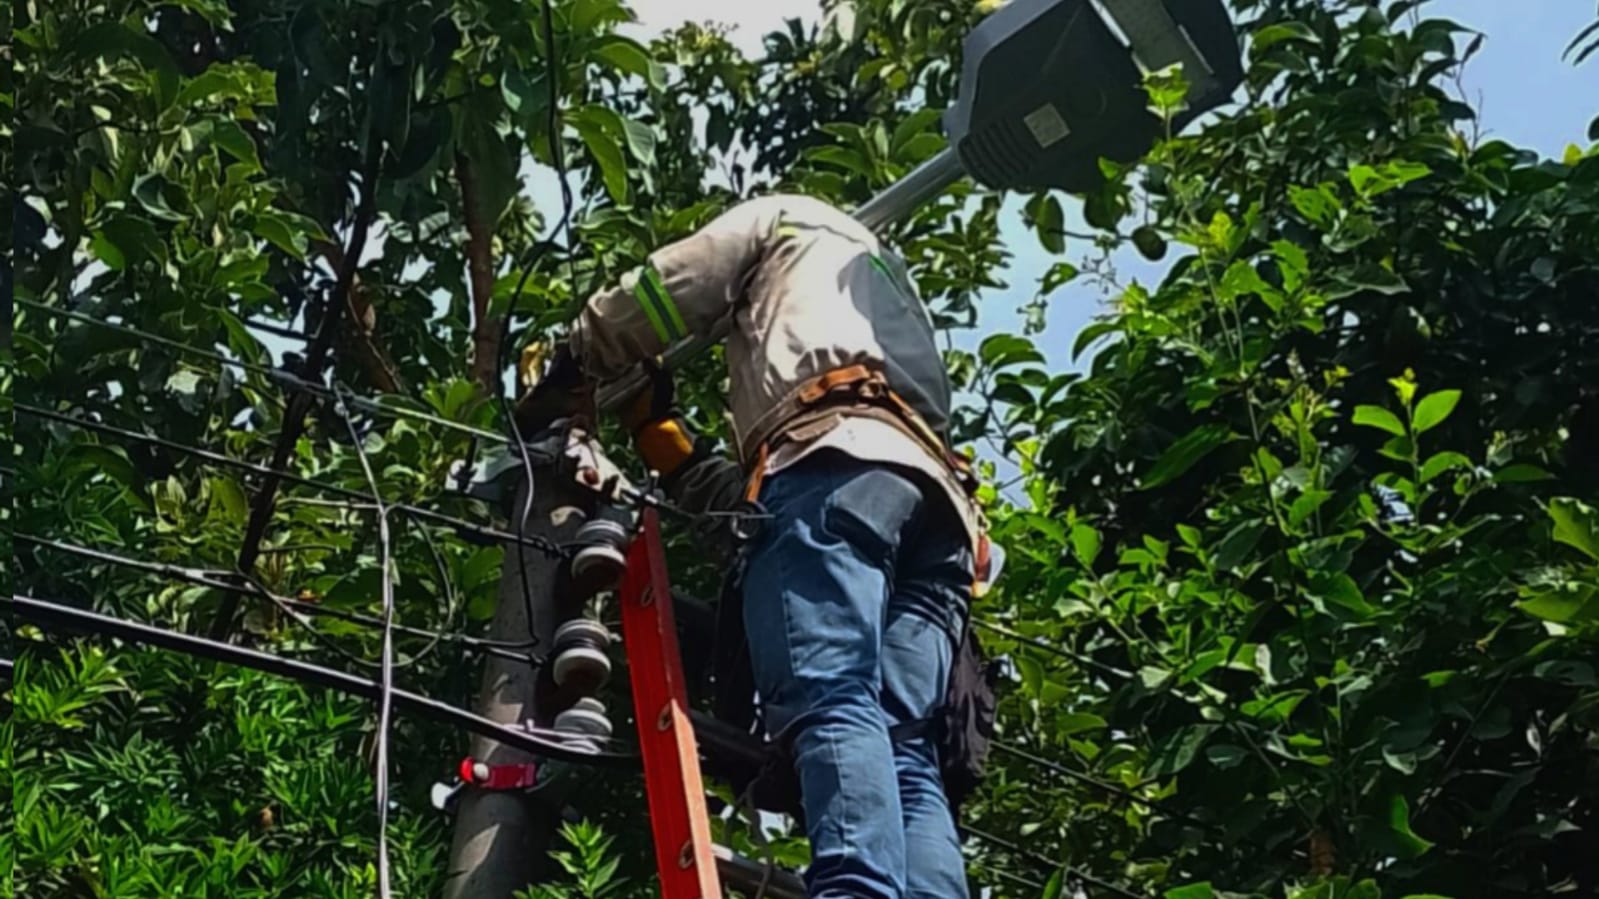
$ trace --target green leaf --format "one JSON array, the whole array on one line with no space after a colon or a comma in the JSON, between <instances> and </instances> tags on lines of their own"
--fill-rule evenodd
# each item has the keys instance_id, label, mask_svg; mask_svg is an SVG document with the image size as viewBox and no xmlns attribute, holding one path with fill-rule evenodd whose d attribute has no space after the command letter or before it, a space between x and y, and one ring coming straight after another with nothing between
<instances>
[{"instance_id":1,"label":"green leaf","mask_svg":"<svg viewBox=\"0 0 1599 899\"><path fill-rule=\"evenodd\" d=\"M1574 660L1553 660L1541 663L1535 667L1534 673L1538 678L1552 681L1569 686L1591 688L1599 685L1594 666L1588 663Z\"/></svg>"},{"instance_id":2,"label":"green leaf","mask_svg":"<svg viewBox=\"0 0 1599 899\"><path fill-rule=\"evenodd\" d=\"M1080 274L1080 269L1069 263L1059 262L1052 265L1040 280L1039 297L1046 297L1077 278Z\"/></svg>"},{"instance_id":3,"label":"green leaf","mask_svg":"<svg viewBox=\"0 0 1599 899\"><path fill-rule=\"evenodd\" d=\"M1107 320L1094 323L1083 329L1075 339L1072 351L1072 358L1075 362L1094 342L1108 334L1114 333L1122 329L1122 322L1115 320Z\"/></svg>"},{"instance_id":4,"label":"green leaf","mask_svg":"<svg viewBox=\"0 0 1599 899\"><path fill-rule=\"evenodd\" d=\"M192 396L197 392L202 382L200 375L195 371L188 369L182 369L173 373L167 380L167 388L181 395Z\"/></svg>"},{"instance_id":5,"label":"green leaf","mask_svg":"<svg viewBox=\"0 0 1599 899\"><path fill-rule=\"evenodd\" d=\"M112 271L121 271L125 269L127 264L127 258L119 247L102 233L97 232L92 237L90 243L90 250L93 256L102 262Z\"/></svg>"},{"instance_id":6,"label":"green leaf","mask_svg":"<svg viewBox=\"0 0 1599 899\"><path fill-rule=\"evenodd\" d=\"M1025 654L1018 654L1013 658L1024 688L1028 694L1034 697L1041 697L1043 690L1044 676L1043 667L1037 659Z\"/></svg>"},{"instance_id":7,"label":"green leaf","mask_svg":"<svg viewBox=\"0 0 1599 899\"><path fill-rule=\"evenodd\" d=\"M621 145L625 138L625 130L620 116L608 109L592 105L581 108L569 116L568 120L578 132L598 166L607 192L616 204L628 203L628 164Z\"/></svg>"},{"instance_id":8,"label":"green leaf","mask_svg":"<svg viewBox=\"0 0 1599 899\"><path fill-rule=\"evenodd\" d=\"M1069 713L1059 717L1056 722L1056 732L1058 737L1065 737L1088 731L1108 728L1108 722L1100 716L1088 713Z\"/></svg>"},{"instance_id":9,"label":"green leaf","mask_svg":"<svg viewBox=\"0 0 1599 899\"><path fill-rule=\"evenodd\" d=\"M1078 559L1084 566L1091 567L1097 559L1101 548L1101 536L1097 530L1085 524L1080 523L1073 526L1070 535L1074 553Z\"/></svg>"},{"instance_id":10,"label":"green leaf","mask_svg":"<svg viewBox=\"0 0 1599 899\"><path fill-rule=\"evenodd\" d=\"M1298 245L1291 242L1279 240L1272 243L1272 247L1286 289L1290 294L1299 289L1309 271L1309 259L1304 249Z\"/></svg>"},{"instance_id":11,"label":"green leaf","mask_svg":"<svg viewBox=\"0 0 1599 899\"><path fill-rule=\"evenodd\" d=\"M1552 480L1554 476L1544 469L1534 465L1523 463L1519 463L1505 467L1494 474L1493 481L1501 484L1538 482Z\"/></svg>"},{"instance_id":12,"label":"green leaf","mask_svg":"<svg viewBox=\"0 0 1599 899\"><path fill-rule=\"evenodd\" d=\"M979 348L979 357L986 366L996 369L1021 364L1044 362L1044 358L1032 341L1018 335L999 333L984 339Z\"/></svg>"},{"instance_id":13,"label":"green leaf","mask_svg":"<svg viewBox=\"0 0 1599 899\"><path fill-rule=\"evenodd\" d=\"M62 471L84 471L105 476L124 486L132 486L137 478L137 473L125 450L120 447L94 444L75 444L63 454Z\"/></svg>"},{"instance_id":14,"label":"green leaf","mask_svg":"<svg viewBox=\"0 0 1599 899\"><path fill-rule=\"evenodd\" d=\"M1435 844L1422 838L1413 831L1410 820L1410 809L1407 801L1403 796L1394 795L1389 803L1389 828L1396 839L1402 858L1409 859L1418 857L1429 851Z\"/></svg>"},{"instance_id":15,"label":"green leaf","mask_svg":"<svg viewBox=\"0 0 1599 899\"><path fill-rule=\"evenodd\" d=\"M640 164L646 167L653 167L656 162L657 137L653 129L641 122L630 118L622 118L622 124L629 151Z\"/></svg>"},{"instance_id":16,"label":"green leaf","mask_svg":"<svg viewBox=\"0 0 1599 899\"><path fill-rule=\"evenodd\" d=\"M1255 32L1251 39L1252 54L1258 55L1276 44L1291 41L1297 41L1315 44L1320 43L1316 32L1303 22L1289 21L1270 25Z\"/></svg>"},{"instance_id":17,"label":"green leaf","mask_svg":"<svg viewBox=\"0 0 1599 899\"><path fill-rule=\"evenodd\" d=\"M942 110L930 108L924 108L904 117L896 126L891 137L890 146L891 157L899 159L901 152L912 139L928 134L928 129L937 124L943 115Z\"/></svg>"},{"instance_id":18,"label":"green leaf","mask_svg":"<svg viewBox=\"0 0 1599 899\"><path fill-rule=\"evenodd\" d=\"M1353 613L1357 620L1366 620L1375 616L1378 610L1369 604L1353 578L1344 573L1315 573L1310 578L1310 592L1312 597L1326 602Z\"/></svg>"},{"instance_id":19,"label":"green leaf","mask_svg":"<svg viewBox=\"0 0 1599 899\"><path fill-rule=\"evenodd\" d=\"M623 36L612 34L600 38L593 46L591 51L594 56L620 71L640 77L653 89L660 90L665 86L665 69L651 58L647 50L639 43Z\"/></svg>"},{"instance_id":20,"label":"green leaf","mask_svg":"<svg viewBox=\"0 0 1599 899\"><path fill-rule=\"evenodd\" d=\"M235 121L231 119L217 120L213 125L212 137L217 146L248 167L251 172L262 172L262 165L254 139Z\"/></svg>"},{"instance_id":21,"label":"green leaf","mask_svg":"<svg viewBox=\"0 0 1599 899\"><path fill-rule=\"evenodd\" d=\"M1437 454L1428 459L1422 466L1420 476L1421 483L1428 483L1446 472L1457 469L1464 469L1469 470L1473 468L1473 464L1470 459L1461 453L1450 451L1446 451Z\"/></svg>"},{"instance_id":22,"label":"green leaf","mask_svg":"<svg viewBox=\"0 0 1599 899\"><path fill-rule=\"evenodd\" d=\"M129 58L138 62L153 76L157 106L163 110L171 106L177 95L181 78L177 65L165 47L148 33L137 31L119 22L102 22L88 28L79 35L73 46L75 51L84 56L106 59Z\"/></svg>"},{"instance_id":23,"label":"green leaf","mask_svg":"<svg viewBox=\"0 0 1599 899\"><path fill-rule=\"evenodd\" d=\"M1353 418L1354 424L1378 429L1396 436L1406 436L1407 432L1405 426L1396 415L1382 407L1370 405L1363 405L1356 408Z\"/></svg>"},{"instance_id":24,"label":"green leaf","mask_svg":"<svg viewBox=\"0 0 1599 899\"><path fill-rule=\"evenodd\" d=\"M1208 882L1202 882L1169 890L1164 893L1164 899L1214 899L1215 893L1212 885Z\"/></svg>"},{"instance_id":25,"label":"green leaf","mask_svg":"<svg viewBox=\"0 0 1599 899\"><path fill-rule=\"evenodd\" d=\"M230 518L243 525L249 514L250 508L249 502L242 488L231 479L220 477L210 478L211 494Z\"/></svg>"},{"instance_id":26,"label":"green leaf","mask_svg":"<svg viewBox=\"0 0 1599 899\"><path fill-rule=\"evenodd\" d=\"M1564 625L1578 624L1599 621L1599 590L1591 586L1572 586L1564 589L1551 589L1540 592L1525 592L1530 597L1516 604L1519 610L1542 620Z\"/></svg>"},{"instance_id":27,"label":"green leaf","mask_svg":"<svg viewBox=\"0 0 1599 899\"><path fill-rule=\"evenodd\" d=\"M870 175L871 166L865 157L857 151L841 146L824 146L805 151L806 158L815 162L825 163L861 175Z\"/></svg>"},{"instance_id":28,"label":"green leaf","mask_svg":"<svg viewBox=\"0 0 1599 899\"><path fill-rule=\"evenodd\" d=\"M1599 515L1593 507L1573 498L1563 497L1550 501L1548 512L1554 526L1554 540L1579 550L1593 560L1599 561Z\"/></svg>"},{"instance_id":29,"label":"green leaf","mask_svg":"<svg viewBox=\"0 0 1599 899\"><path fill-rule=\"evenodd\" d=\"M1342 204L1327 184L1314 188L1306 188L1298 186L1290 186L1290 201L1301 215L1313 223L1325 228L1331 225L1334 219L1343 209Z\"/></svg>"},{"instance_id":30,"label":"green leaf","mask_svg":"<svg viewBox=\"0 0 1599 899\"><path fill-rule=\"evenodd\" d=\"M1246 560L1258 545L1268 528L1264 521L1245 521L1237 525L1223 538L1216 548L1212 561L1217 570L1228 571L1236 568Z\"/></svg>"},{"instance_id":31,"label":"green leaf","mask_svg":"<svg viewBox=\"0 0 1599 899\"><path fill-rule=\"evenodd\" d=\"M1460 390L1445 390L1430 394L1423 398L1417 406L1414 418L1414 426L1416 434L1422 434L1443 423L1453 413L1462 396Z\"/></svg>"},{"instance_id":32,"label":"green leaf","mask_svg":"<svg viewBox=\"0 0 1599 899\"><path fill-rule=\"evenodd\" d=\"M1065 881L1065 874L1064 869L1057 869L1049 879L1039 899L1062 899Z\"/></svg>"},{"instance_id":33,"label":"green leaf","mask_svg":"<svg viewBox=\"0 0 1599 899\"><path fill-rule=\"evenodd\" d=\"M1238 438L1236 434L1223 424L1210 423L1197 427L1166 449L1143 479L1139 488L1146 490L1164 485L1181 476L1216 449Z\"/></svg>"},{"instance_id":34,"label":"green leaf","mask_svg":"<svg viewBox=\"0 0 1599 899\"><path fill-rule=\"evenodd\" d=\"M1249 753L1243 747L1226 744L1214 744L1207 747L1205 755L1208 761L1215 767L1222 770L1227 770L1235 767L1249 758Z\"/></svg>"},{"instance_id":35,"label":"green leaf","mask_svg":"<svg viewBox=\"0 0 1599 899\"><path fill-rule=\"evenodd\" d=\"M1169 734L1152 754L1152 760L1145 773L1149 778L1160 778L1177 774L1189 766L1219 725L1209 724L1197 724L1183 727Z\"/></svg>"},{"instance_id":36,"label":"green leaf","mask_svg":"<svg viewBox=\"0 0 1599 899\"><path fill-rule=\"evenodd\" d=\"M303 262L309 250L309 235L302 229L295 227L295 223L280 211L272 210L258 214L251 232L264 239L296 259Z\"/></svg>"},{"instance_id":37,"label":"green leaf","mask_svg":"<svg viewBox=\"0 0 1599 899\"><path fill-rule=\"evenodd\" d=\"M185 80L181 91L174 100L178 106L190 106L209 99L218 94L231 98L239 98L245 96L246 92L240 89L239 81L232 67L227 65L212 65L194 77Z\"/></svg>"},{"instance_id":38,"label":"green leaf","mask_svg":"<svg viewBox=\"0 0 1599 899\"><path fill-rule=\"evenodd\" d=\"M1033 220L1034 226L1039 235L1040 241L1045 250L1053 254L1065 253L1065 218L1063 208L1058 197L1050 193L1042 197Z\"/></svg>"},{"instance_id":39,"label":"green leaf","mask_svg":"<svg viewBox=\"0 0 1599 899\"><path fill-rule=\"evenodd\" d=\"M106 222L96 234L92 245L98 255L110 265L114 261L121 261L125 267L152 259L165 259L166 247L155 227L147 220L119 212Z\"/></svg>"},{"instance_id":40,"label":"green leaf","mask_svg":"<svg viewBox=\"0 0 1599 899\"><path fill-rule=\"evenodd\" d=\"M132 194L146 212L156 219L174 223L187 221L188 216L172 208L168 199L168 193L176 193L159 174L146 173L133 180Z\"/></svg>"}]
</instances>

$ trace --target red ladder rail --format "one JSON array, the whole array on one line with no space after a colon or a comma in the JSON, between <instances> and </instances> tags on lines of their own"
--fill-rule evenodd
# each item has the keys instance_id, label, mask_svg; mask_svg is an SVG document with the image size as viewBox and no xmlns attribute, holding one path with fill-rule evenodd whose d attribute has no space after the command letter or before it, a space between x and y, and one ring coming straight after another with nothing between
<instances>
[{"instance_id":1,"label":"red ladder rail","mask_svg":"<svg viewBox=\"0 0 1599 899\"><path fill-rule=\"evenodd\" d=\"M691 721L658 514L653 508L642 511L640 533L630 549L621 586L622 624L642 758L662 899L722 899L695 736Z\"/></svg>"}]
</instances>

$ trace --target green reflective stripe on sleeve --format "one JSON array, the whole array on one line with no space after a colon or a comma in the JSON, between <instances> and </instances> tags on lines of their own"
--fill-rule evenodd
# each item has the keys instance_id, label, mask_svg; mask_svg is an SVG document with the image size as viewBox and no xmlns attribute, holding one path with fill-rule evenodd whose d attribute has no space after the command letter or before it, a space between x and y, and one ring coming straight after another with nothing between
<instances>
[{"instance_id":1,"label":"green reflective stripe on sleeve","mask_svg":"<svg viewBox=\"0 0 1599 899\"><path fill-rule=\"evenodd\" d=\"M786 238L801 238L802 232L797 226L782 224L777 229L778 236Z\"/></svg>"},{"instance_id":2,"label":"green reflective stripe on sleeve","mask_svg":"<svg viewBox=\"0 0 1599 899\"><path fill-rule=\"evenodd\" d=\"M669 344L673 341L660 313L648 291L642 272L634 289L635 295L642 310L652 326L657 336L663 344Z\"/></svg>"},{"instance_id":3,"label":"green reflective stripe on sleeve","mask_svg":"<svg viewBox=\"0 0 1599 899\"><path fill-rule=\"evenodd\" d=\"M869 259L874 268L891 282L898 286L899 282L897 278L888 266L879 256L873 254L868 256Z\"/></svg>"},{"instance_id":4,"label":"green reflective stripe on sleeve","mask_svg":"<svg viewBox=\"0 0 1599 899\"><path fill-rule=\"evenodd\" d=\"M679 310L661 280L658 272L652 267L646 266L642 272L639 281L639 287L648 295L660 317L661 323L658 329L664 329L672 334L668 342L686 337L688 330Z\"/></svg>"}]
</instances>

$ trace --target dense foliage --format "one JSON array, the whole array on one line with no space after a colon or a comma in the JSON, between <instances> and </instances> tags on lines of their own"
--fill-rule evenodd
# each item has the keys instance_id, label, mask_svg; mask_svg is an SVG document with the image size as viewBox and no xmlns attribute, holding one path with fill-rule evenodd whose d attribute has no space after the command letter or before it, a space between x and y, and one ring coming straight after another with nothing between
<instances>
[{"instance_id":1,"label":"dense foliage","mask_svg":"<svg viewBox=\"0 0 1599 899\"><path fill-rule=\"evenodd\" d=\"M1479 138L1454 82L1480 41L1421 2L1233 0L1251 67L1240 102L1110 178L1084 205L1096 246L1067 245L1065 196L1030 197L1024 219L1059 262L1040 272L1034 323L1070 281L1101 287L1111 306L1076 343L1092 360L1083 373L1049 371L1027 334L993 334L949 364L980 403L961 414L962 441L1012 458L1024 477L986 497L1010 565L979 613L989 646L1013 662L994 774L972 811L975 875L998 896L1110 895L1084 874L1140 895L1298 897L1592 895L1599 887L1596 633L1599 605L1599 151L1575 146L1559 160ZM264 463L294 412L281 379L62 317L66 310L320 380L296 337L338 322L330 377L387 405L496 430L503 369L521 341L557 331L582 296L737 197L782 186L850 205L941 149L937 115L955 86L960 38L993 2L866 0L768 38L760 58L746 58L713 26L686 25L645 45L616 32L632 16L621 1L73 0L15 4L2 147L15 216L6 247L19 301L5 385L21 404L5 478L13 590L198 633L213 621L224 593L193 581L234 572L258 479L163 448L39 418L35 407ZM247 670L21 626L3 767L12 818L0 838L7 896L366 896L374 891L373 712L367 704ZM367 454L383 493L488 524L497 511L455 492L452 469L473 441L430 422L348 409L318 402L288 459L293 472L364 493ZM265 589L337 612L375 614L381 583L374 516L309 489L287 488L248 576ZM981 298L1007 263L1000 196L963 186L893 233L942 327L983 329ZM394 517L398 621L410 627L479 633L491 613L503 551L429 522ZM400 896L437 894L448 838L425 793L462 752L462 735L403 718L396 723L391 844ZM634 781L617 777L583 812L606 824L568 826L543 897L649 895ZM247 602L239 641L363 672L378 649L371 627L318 616L316 637L282 604ZM401 635L402 684L463 705L473 693L477 657L454 644ZM1126 246L1156 257L1181 247L1160 284L1121 283L1103 256ZM682 387L696 422L723 428L719 376L696 364ZM570 169L571 213L528 194L554 167ZM177 567L143 571L40 544L43 538ZM1157 112L1175 113L1181 74L1160 73L1149 88ZM680 563L708 596L715 581L683 554ZM1572 41L1573 63L1591 51L1592 30ZM779 838L774 851L792 863L804 849Z\"/></svg>"}]
</instances>

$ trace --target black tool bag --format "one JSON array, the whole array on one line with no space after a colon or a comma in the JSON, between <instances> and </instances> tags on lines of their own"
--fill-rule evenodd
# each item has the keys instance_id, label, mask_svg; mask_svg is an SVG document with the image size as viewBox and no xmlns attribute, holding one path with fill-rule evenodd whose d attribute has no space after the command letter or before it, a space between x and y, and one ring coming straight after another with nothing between
<instances>
[{"instance_id":1,"label":"black tool bag","mask_svg":"<svg viewBox=\"0 0 1599 899\"><path fill-rule=\"evenodd\" d=\"M944 704L931 719L899 725L891 730L891 739L900 740L931 736L938 749L943 786L953 813L958 817L962 806L980 786L985 774L993 740L997 710L997 692L1002 672L1001 664L988 658L969 622L952 663Z\"/></svg>"}]
</instances>

